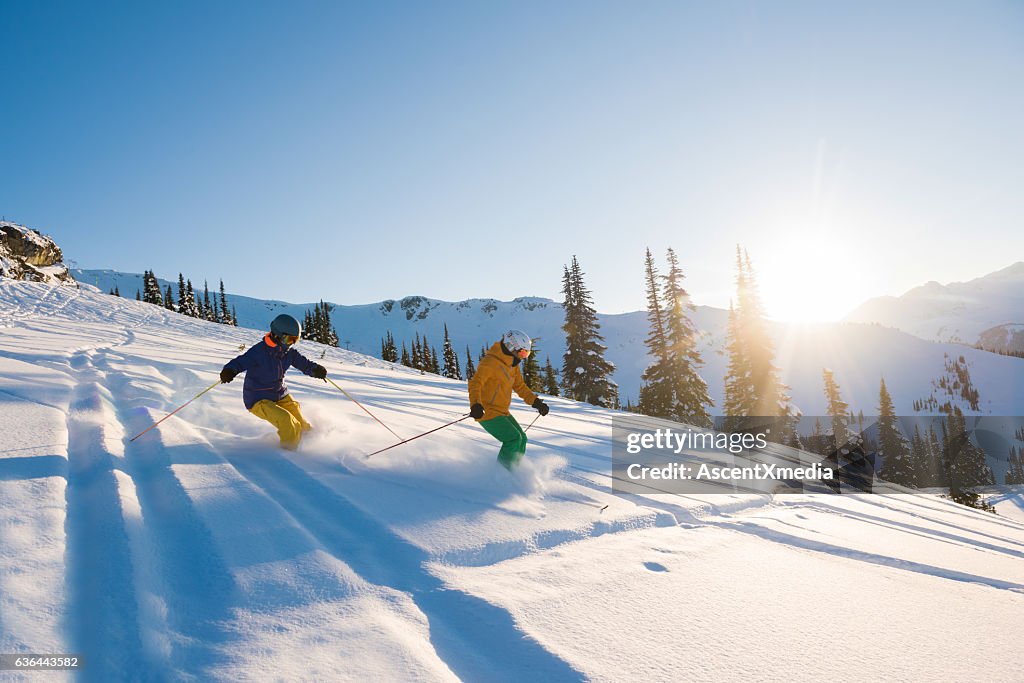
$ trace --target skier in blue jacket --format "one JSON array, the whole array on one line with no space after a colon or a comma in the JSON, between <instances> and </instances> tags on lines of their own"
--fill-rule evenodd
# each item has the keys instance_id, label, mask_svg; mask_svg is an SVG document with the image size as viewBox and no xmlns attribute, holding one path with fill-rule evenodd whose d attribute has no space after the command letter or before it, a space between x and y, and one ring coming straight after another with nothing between
<instances>
[{"instance_id":1,"label":"skier in blue jacket","mask_svg":"<svg viewBox=\"0 0 1024 683\"><path fill-rule=\"evenodd\" d=\"M293 348L301 336L301 324L290 315L281 314L272 321L269 332L263 340L226 364L220 374L222 383L230 383L241 371L246 373L243 389L243 400L246 407L253 414L269 422L277 428L282 447L292 451L297 448L304 432L313 428L302 416L299 403L290 396L284 383L284 375L289 367L294 366L307 375L320 379L326 379L328 373L324 367L309 360Z\"/></svg>"}]
</instances>

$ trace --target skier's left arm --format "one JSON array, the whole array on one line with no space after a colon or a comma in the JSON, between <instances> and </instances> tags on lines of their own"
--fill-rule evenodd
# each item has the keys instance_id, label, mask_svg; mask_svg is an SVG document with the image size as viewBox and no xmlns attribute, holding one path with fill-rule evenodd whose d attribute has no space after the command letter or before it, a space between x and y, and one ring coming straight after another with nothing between
<instances>
[{"instance_id":1,"label":"skier's left arm","mask_svg":"<svg viewBox=\"0 0 1024 683\"><path fill-rule=\"evenodd\" d=\"M326 370L323 366L311 361L293 348L288 350L288 359L291 365L297 368L305 374L318 379L326 379L327 374Z\"/></svg>"},{"instance_id":2,"label":"skier's left arm","mask_svg":"<svg viewBox=\"0 0 1024 683\"><path fill-rule=\"evenodd\" d=\"M513 381L513 390L520 396L523 401L532 407L538 398L530 389L523 379L520 372L516 372Z\"/></svg>"}]
</instances>

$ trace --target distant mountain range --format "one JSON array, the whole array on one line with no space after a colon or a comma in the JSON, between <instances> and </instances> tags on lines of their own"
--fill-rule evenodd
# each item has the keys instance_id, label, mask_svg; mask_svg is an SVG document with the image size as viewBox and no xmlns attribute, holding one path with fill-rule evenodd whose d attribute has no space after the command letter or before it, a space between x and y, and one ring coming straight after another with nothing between
<instances>
[{"instance_id":1,"label":"distant mountain range","mask_svg":"<svg viewBox=\"0 0 1024 683\"><path fill-rule=\"evenodd\" d=\"M808 415L823 414L822 367L833 369L848 404L868 415L876 410L879 378L884 376L899 412L911 414L913 401L925 398L933 391L932 381L943 373L944 355L965 356L982 394L980 413L1021 414L1024 409L1024 396L1012 378L1016 374L1024 381L1024 359L997 356L925 335L921 339L887 318L860 322L826 323L816 325L772 323L783 379L792 389L793 400ZM505 302L492 299L470 299L453 303L419 296L412 297L354 306L333 304L332 318L343 347L379 358L381 338L390 330L400 347L419 333L440 351L445 324L463 365L467 344L475 360L483 346L491 344L508 328L521 328L538 339L541 364L549 355L555 368L560 367L564 346L562 306L545 298L523 297ZM638 397L641 375L649 362L644 343L648 325L645 311L598 315L623 402ZM700 372L708 382L710 394L721 411L727 359L724 352L728 312L722 309L698 305L693 316L705 365ZM1024 270L1024 263L981 279L1000 305L974 306L966 304L946 314L936 305L934 315L946 315L953 324L956 312L964 312L966 322L956 323L957 330L986 330L1006 321L1015 294L996 285L1014 283L1013 270ZM274 316L284 311L300 319L314 304L264 300L229 293L229 304L236 307L240 326L263 330ZM74 270L74 277L107 292L116 285L123 296L132 297L142 286L142 275L108 270ZM931 329L922 314L911 318L911 323ZM170 284L176 296L178 283L161 280L162 290ZM944 286L931 283L917 290L931 291ZM908 313L921 311L907 304ZM864 306L857 310L867 318Z\"/></svg>"},{"instance_id":2,"label":"distant mountain range","mask_svg":"<svg viewBox=\"0 0 1024 683\"><path fill-rule=\"evenodd\" d=\"M1006 268L966 282L955 282L944 285L933 281L912 289L899 297L886 296L870 299L845 317L847 322L876 323L902 330L924 339L946 342L957 342L974 345L980 341L988 348L1000 348L998 344L1015 344L1013 335L994 329L1009 325L1024 325L1024 262L1018 262ZM1024 352L1024 346L1017 347Z\"/></svg>"}]
</instances>

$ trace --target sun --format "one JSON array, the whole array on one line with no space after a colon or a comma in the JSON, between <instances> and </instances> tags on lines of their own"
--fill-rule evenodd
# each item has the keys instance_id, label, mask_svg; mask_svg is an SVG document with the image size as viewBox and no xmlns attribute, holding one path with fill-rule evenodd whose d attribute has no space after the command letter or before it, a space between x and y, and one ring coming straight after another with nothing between
<instances>
[{"instance_id":1,"label":"sun","mask_svg":"<svg viewBox=\"0 0 1024 683\"><path fill-rule=\"evenodd\" d=\"M807 322L837 321L866 299L871 288L869 267L857 265L870 263L860 253L859 245L849 245L831 238L822 230L806 229L795 232L788 238L781 240L772 251L755 260L754 266L766 311L769 317L782 321Z\"/></svg>"}]
</instances>

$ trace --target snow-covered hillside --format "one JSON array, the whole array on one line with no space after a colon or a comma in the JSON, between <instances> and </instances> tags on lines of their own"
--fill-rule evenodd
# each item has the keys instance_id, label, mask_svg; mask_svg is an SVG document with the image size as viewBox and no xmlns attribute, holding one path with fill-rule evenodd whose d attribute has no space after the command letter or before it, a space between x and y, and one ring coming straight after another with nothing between
<instances>
[{"instance_id":1,"label":"snow-covered hillside","mask_svg":"<svg viewBox=\"0 0 1024 683\"><path fill-rule=\"evenodd\" d=\"M1024 415L1024 394L1017 387L1024 385L1024 361L1018 358L1003 358L954 344L938 344L869 324L831 323L813 325L777 323L771 324L784 381L791 387L794 401L806 415L822 415L825 407L821 368L833 368L847 403L869 415L877 410L879 380L884 375L898 412L911 414L913 402L930 394L931 384L942 372L944 355L965 356L982 398L981 414ZM521 328L539 338L540 362L549 356L558 368L564 351L563 314L560 304L547 299L524 297L507 303L485 298L450 303L423 297L408 297L402 300L363 305L337 305L331 315L343 345L356 352L380 356L380 340L389 329L399 345L423 334L439 349L445 323L463 362L466 344L475 356L509 328ZM638 397L641 375L650 362L644 343L648 327L645 311L598 315L623 402ZM701 371L718 411L723 404L727 310L699 305L692 316L701 335L699 346L706 365ZM313 305L261 300L230 294L228 304L236 307L241 325L261 329L278 313L288 313L300 319ZM132 297L141 284L141 276L108 271L74 271L81 281L108 292L116 285L124 296Z\"/></svg>"},{"instance_id":2,"label":"snow-covered hillside","mask_svg":"<svg viewBox=\"0 0 1024 683\"><path fill-rule=\"evenodd\" d=\"M965 282L955 282L944 285L933 281L912 289L899 297L886 296L869 300L846 316L848 322L876 323L896 328L925 339L940 341L953 341L974 345L985 330L1008 323L1024 323L1024 260L990 274Z\"/></svg>"},{"instance_id":3,"label":"snow-covered hillside","mask_svg":"<svg viewBox=\"0 0 1024 683\"><path fill-rule=\"evenodd\" d=\"M610 494L610 412L554 399L551 414L534 424L525 467L513 477L497 465L495 443L475 424L465 422L367 460L361 455L394 442L393 437L330 386L296 374L290 388L317 429L295 454L277 449L267 424L244 412L239 382L220 386L133 444L130 437L216 381L221 365L261 333L195 321L150 305L67 287L0 279L0 652L81 652L87 661L81 680L577 681L1015 679L1024 665L1015 624L1024 607L1024 491L1001 490L998 517L927 495L820 496L690 496ZM301 351L325 364L333 378L403 436L417 434L465 413L465 384L411 371L343 350L302 343ZM536 414L519 404L516 413L525 423Z\"/></svg>"}]
</instances>

